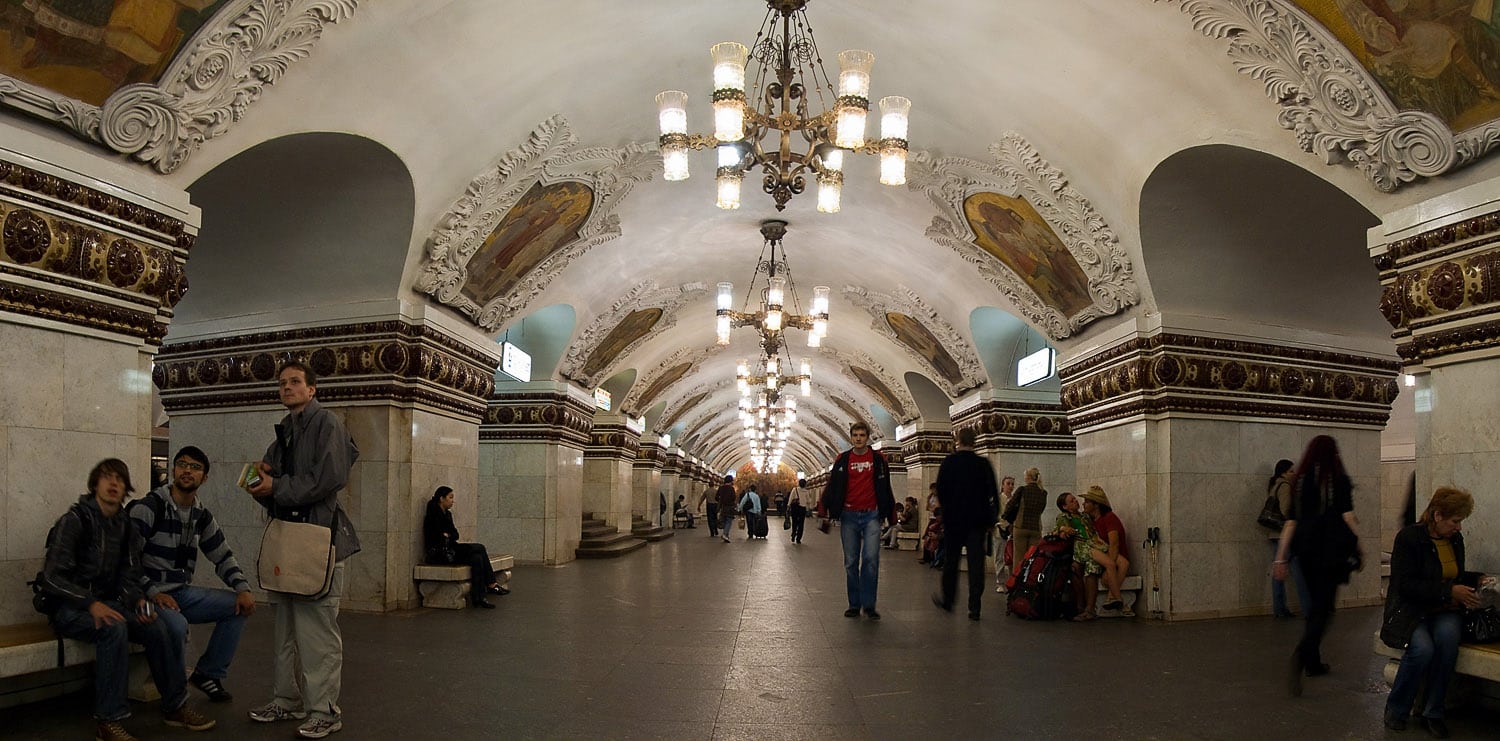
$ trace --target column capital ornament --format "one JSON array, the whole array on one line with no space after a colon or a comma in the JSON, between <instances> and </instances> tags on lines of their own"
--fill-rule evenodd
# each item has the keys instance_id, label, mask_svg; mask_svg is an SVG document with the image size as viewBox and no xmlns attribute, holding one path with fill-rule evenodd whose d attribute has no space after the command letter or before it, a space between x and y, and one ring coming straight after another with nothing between
<instances>
[{"instance_id":1,"label":"column capital ornament","mask_svg":"<svg viewBox=\"0 0 1500 741\"><path fill-rule=\"evenodd\" d=\"M215 13L175 56L156 83L136 83L119 88L100 107L0 74L0 103L58 124L76 135L147 164L159 172L172 173L207 140L225 133L263 93L265 88L278 82L294 63L309 56L327 25L351 18L360 0L230 0L225 8Z\"/></svg>"},{"instance_id":2,"label":"column capital ornament","mask_svg":"<svg viewBox=\"0 0 1500 741\"><path fill-rule=\"evenodd\" d=\"M900 452L906 465L939 465L945 457L954 452L954 443L952 430L918 430L900 441Z\"/></svg>"},{"instance_id":3,"label":"column capital ornament","mask_svg":"<svg viewBox=\"0 0 1500 741\"><path fill-rule=\"evenodd\" d=\"M1400 364L1392 359L1203 336L1163 333L1131 339L1058 369L1063 386L1061 400L1074 433L1130 419L1184 417L1268 418L1379 429L1384 426L1399 389L1395 379Z\"/></svg>"},{"instance_id":4,"label":"column capital ornament","mask_svg":"<svg viewBox=\"0 0 1500 741\"><path fill-rule=\"evenodd\" d=\"M585 458L635 461L641 448L640 435L621 421L601 422L595 421L590 430L590 440L584 451Z\"/></svg>"},{"instance_id":5,"label":"column capital ornament","mask_svg":"<svg viewBox=\"0 0 1500 741\"><path fill-rule=\"evenodd\" d=\"M1392 192L1413 180L1437 176L1476 161L1500 144L1500 122L1492 121L1456 134L1439 118L1422 110L1399 110L1369 72L1336 37L1294 5L1283 0L1163 0L1177 3L1182 11L1191 16L1193 28L1212 39L1229 41L1227 52L1238 71L1263 83L1267 95L1281 107L1276 119L1283 128L1294 132L1298 146L1328 163L1355 166L1377 191Z\"/></svg>"},{"instance_id":6,"label":"column capital ornament","mask_svg":"<svg viewBox=\"0 0 1500 741\"><path fill-rule=\"evenodd\" d=\"M1067 451L1076 449L1076 442L1068 422L1067 412L1062 404L1049 404L998 399L988 399L967 407L953 415L952 424L955 431L970 427L976 431L976 449L987 452L1006 451Z\"/></svg>"},{"instance_id":7,"label":"column capital ornament","mask_svg":"<svg viewBox=\"0 0 1500 741\"><path fill-rule=\"evenodd\" d=\"M960 257L977 266L980 275L997 288L1025 319L1056 341L1067 337L1094 320L1117 313L1139 302L1141 294L1133 276L1133 264L1115 232L1086 197L1073 186L1062 171L1046 160L1026 139L1016 132L1007 132L989 150L995 161L991 164L959 157L937 158L925 151L912 153L909 163L910 188L925 193L939 211L925 233L931 241L954 250ZM976 235L965 212L965 201L978 193L992 193L1026 200L1046 222L1086 276L1090 304L1070 315L1044 301L1022 276L976 242Z\"/></svg>"},{"instance_id":8,"label":"column capital ornament","mask_svg":"<svg viewBox=\"0 0 1500 741\"><path fill-rule=\"evenodd\" d=\"M276 370L291 359L307 363L319 377L318 398L323 403L387 401L426 407L434 411L476 421L483 418L499 359L478 351L434 326L398 320L389 320L272 331L165 344L159 354L152 374L166 411L277 405Z\"/></svg>"},{"instance_id":9,"label":"column capital ornament","mask_svg":"<svg viewBox=\"0 0 1500 741\"><path fill-rule=\"evenodd\" d=\"M1383 290L1379 309L1392 328L1401 360L1412 365L1442 365L1448 357L1474 358L1500 355L1500 212L1490 212L1395 240L1372 249Z\"/></svg>"},{"instance_id":10,"label":"column capital ornament","mask_svg":"<svg viewBox=\"0 0 1500 741\"><path fill-rule=\"evenodd\" d=\"M655 334L676 326L679 311L686 304L704 299L709 295L704 282L692 282L662 288L653 280L646 280L632 287L612 303L608 309L596 317L570 345L560 366L559 375L586 388L592 388L611 375L612 371L634 350ZM617 348L608 363L592 373L584 373L587 361L628 315L646 309L659 309L662 313L656 322L625 345Z\"/></svg>"},{"instance_id":11,"label":"column capital ornament","mask_svg":"<svg viewBox=\"0 0 1500 741\"><path fill-rule=\"evenodd\" d=\"M478 327L494 333L518 314L555 279L569 263L596 246L618 237L621 232L617 208L636 183L649 181L659 165L655 146L632 144L620 148L598 147L580 149L566 119L559 113L537 125L522 145L502 156L498 162L476 176L434 227L427 240L425 255L412 289L426 294L468 316ZM548 186L566 182L580 183L592 193L592 205L574 237L543 256L507 290L480 303L462 291L469 278L470 261L511 211L535 185Z\"/></svg>"},{"instance_id":12,"label":"column capital ornament","mask_svg":"<svg viewBox=\"0 0 1500 741\"><path fill-rule=\"evenodd\" d=\"M592 443L591 433L595 409L590 400L581 398L564 390L506 392L490 398L480 427L479 440L489 442L540 442L564 445L582 450Z\"/></svg>"}]
</instances>

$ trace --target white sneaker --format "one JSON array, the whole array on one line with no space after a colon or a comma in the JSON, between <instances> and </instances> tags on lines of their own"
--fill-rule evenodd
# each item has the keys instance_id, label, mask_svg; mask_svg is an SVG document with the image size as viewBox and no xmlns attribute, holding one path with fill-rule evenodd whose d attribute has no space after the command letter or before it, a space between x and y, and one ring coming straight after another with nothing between
<instances>
[{"instance_id":1,"label":"white sneaker","mask_svg":"<svg viewBox=\"0 0 1500 741\"><path fill-rule=\"evenodd\" d=\"M288 720L304 720L307 716L306 711L286 709L273 701L249 711L249 719L258 722L272 722Z\"/></svg>"},{"instance_id":2,"label":"white sneaker","mask_svg":"<svg viewBox=\"0 0 1500 741\"><path fill-rule=\"evenodd\" d=\"M297 729L300 737L315 739L324 738L333 733L340 731L342 727L341 721L336 719L311 718Z\"/></svg>"}]
</instances>

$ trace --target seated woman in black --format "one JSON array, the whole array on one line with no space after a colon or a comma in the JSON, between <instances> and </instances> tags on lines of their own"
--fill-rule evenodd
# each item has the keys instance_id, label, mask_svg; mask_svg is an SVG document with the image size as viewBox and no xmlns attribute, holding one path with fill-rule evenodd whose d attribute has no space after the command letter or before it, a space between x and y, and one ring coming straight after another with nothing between
<instances>
[{"instance_id":1,"label":"seated woman in black","mask_svg":"<svg viewBox=\"0 0 1500 741\"><path fill-rule=\"evenodd\" d=\"M451 488L443 485L435 491L427 505L423 528L426 559L429 564L447 565L468 564L471 570L471 585L470 598L474 606L491 609L495 606L486 599L487 594L505 595L510 591L499 585L490 564L490 558L483 544L459 542L459 534L453 522L451 511L455 498Z\"/></svg>"}]
</instances>

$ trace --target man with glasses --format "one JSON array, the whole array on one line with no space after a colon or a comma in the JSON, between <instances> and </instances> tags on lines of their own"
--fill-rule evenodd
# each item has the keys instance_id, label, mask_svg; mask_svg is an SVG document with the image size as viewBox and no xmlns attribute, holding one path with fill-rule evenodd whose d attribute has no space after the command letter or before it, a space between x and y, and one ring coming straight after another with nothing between
<instances>
[{"instance_id":1,"label":"man with glasses","mask_svg":"<svg viewBox=\"0 0 1500 741\"><path fill-rule=\"evenodd\" d=\"M196 495L208 476L210 464L206 454L195 446L185 446L176 453L168 483L131 504L126 511L145 539L142 561L146 578L145 593L156 604L160 618L179 641L186 640L189 624L214 624L213 632L188 681L215 702L229 702L233 696L222 685L243 631L245 618L254 612L256 603L247 580L212 514ZM233 591L192 585L199 550L214 564L218 578Z\"/></svg>"}]
</instances>

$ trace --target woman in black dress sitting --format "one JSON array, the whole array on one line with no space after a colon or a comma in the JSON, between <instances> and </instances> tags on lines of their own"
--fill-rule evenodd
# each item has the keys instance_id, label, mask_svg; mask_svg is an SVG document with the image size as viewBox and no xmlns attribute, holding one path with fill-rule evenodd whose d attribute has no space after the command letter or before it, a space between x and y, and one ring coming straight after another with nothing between
<instances>
[{"instance_id":1,"label":"woman in black dress sitting","mask_svg":"<svg viewBox=\"0 0 1500 741\"><path fill-rule=\"evenodd\" d=\"M484 544L459 542L459 534L453 522L451 511L455 498L451 487L442 486L437 489L428 502L423 527L426 563L442 565L469 564L471 571L471 585L470 598L474 606L491 609L495 606L486 599L487 594L504 595L510 591L499 585L490 564L490 559Z\"/></svg>"}]
</instances>

